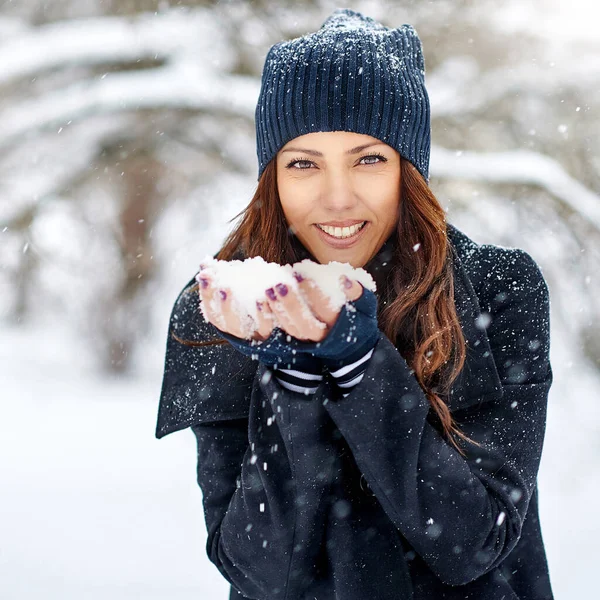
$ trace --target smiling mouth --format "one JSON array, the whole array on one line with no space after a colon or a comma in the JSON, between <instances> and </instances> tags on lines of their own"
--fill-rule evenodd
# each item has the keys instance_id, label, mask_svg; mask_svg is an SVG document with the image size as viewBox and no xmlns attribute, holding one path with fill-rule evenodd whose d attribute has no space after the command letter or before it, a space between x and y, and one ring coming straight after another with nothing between
<instances>
[{"instance_id":1,"label":"smiling mouth","mask_svg":"<svg viewBox=\"0 0 600 600\"><path fill-rule=\"evenodd\" d=\"M336 227L318 224L316 224L317 227L327 234L337 239L343 239L351 237L357 234L365 225L368 221L362 221L364 222L353 225L349 227Z\"/></svg>"}]
</instances>

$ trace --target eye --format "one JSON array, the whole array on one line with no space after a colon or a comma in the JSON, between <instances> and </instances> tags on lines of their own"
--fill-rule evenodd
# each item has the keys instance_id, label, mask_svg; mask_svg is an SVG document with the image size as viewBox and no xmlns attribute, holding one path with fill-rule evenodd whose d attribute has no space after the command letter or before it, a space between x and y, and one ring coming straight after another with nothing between
<instances>
[{"instance_id":1,"label":"eye","mask_svg":"<svg viewBox=\"0 0 600 600\"><path fill-rule=\"evenodd\" d=\"M286 166L287 169L293 168L299 170L305 170L309 168L311 167L308 167L304 166L298 167L293 166L297 164L301 164L308 165L313 164L312 161L306 159L298 158L293 158Z\"/></svg>"},{"instance_id":2,"label":"eye","mask_svg":"<svg viewBox=\"0 0 600 600\"><path fill-rule=\"evenodd\" d=\"M374 154L368 155L361 158L360 161L362 161L366 159L374 159L374 158L378 159L377 161L364 163L362 164L371 165L377 164L382 162L383 163L387 162L387 157L386 159L383 155L376 153Z\"/></svg>"}]
</instances>

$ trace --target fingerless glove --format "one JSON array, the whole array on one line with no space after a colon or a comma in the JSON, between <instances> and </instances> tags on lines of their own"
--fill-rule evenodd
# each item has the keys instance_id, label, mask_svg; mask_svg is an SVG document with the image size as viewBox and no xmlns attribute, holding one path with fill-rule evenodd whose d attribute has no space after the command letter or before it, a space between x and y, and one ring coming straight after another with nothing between
<instances>
[{"instance_id":1,"label":"fingerless glove","mask_svg":"<svg viewBox=\"0 0 600 600\"><path fill-rule=\"evenodd\" d=\"M377 320L377 296L371 291L365 288L357 300L348 302L343 306L335 323L324 340L317 342L305 342L294 338L279 328L275 328L269 337L262 342L241 339L215 328L219 335L228 341L232 346L245 355L258 360L270 367L281 384L288 389L306 394L314 393L322 380L324 369L328 371L344 396L361 381L379 336L379 330Z\"/></svg>"}]
</instances>

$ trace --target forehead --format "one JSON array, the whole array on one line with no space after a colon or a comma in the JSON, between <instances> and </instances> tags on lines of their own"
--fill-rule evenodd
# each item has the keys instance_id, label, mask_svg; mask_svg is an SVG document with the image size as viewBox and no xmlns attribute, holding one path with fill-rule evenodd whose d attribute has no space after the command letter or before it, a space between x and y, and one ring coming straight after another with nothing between
<instances>
[{"instance_id":1,"label":"forehead","mask_svg":"<svg viewBox=\"0 0 600 600\"><path fill-rule=\"evenodd\" d=\"M378 139L369 135L352 132L342 131L329 131L327 132L314 132L299 136L289 141L282 147L282 151L292 147L296 148L299 147L317 150L332 149L349 149L358 146L368 144L374 144L387 145Z\"/></svg>"}]
</instances>

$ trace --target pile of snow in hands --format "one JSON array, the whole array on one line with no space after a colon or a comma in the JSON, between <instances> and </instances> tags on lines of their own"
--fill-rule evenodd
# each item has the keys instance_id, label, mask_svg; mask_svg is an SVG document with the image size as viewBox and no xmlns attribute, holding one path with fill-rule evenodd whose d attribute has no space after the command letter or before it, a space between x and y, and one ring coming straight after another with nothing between
<instances>
[{"instance_id":1,"label":"pile of snow in hands","mask_svg":"<svg viewBox=\"0 0 600 600\"><path fill-rule=\"evenodd\" d=\"M376 285L370 274L362 268L354 268L350 264L333 261L326 264L320 264L307 259L292 265L283 265L267 262L261 257L250 258L242 261L238 260L227 261L214 259L211 255L201 260L201 272L195 277L199 281L202 274L208 275L213 286L218 289L229 290L234 310L238 313L243 324L246 339L250 339L256 330L257 316L257 302L265 302L265 291L279 284L285 284L290 291L295 293L304 301L303 293L293 273L296 273L316 284L329 300L330 309L337 311L348 301L342 287L343 277L360 282L364 288L376 292ZM219 294L215 294L211 308L220 313ZM306 311L310 310L305 302ZM205 317L204 308L200 306Z\"/></svg>"}]
</instances>

